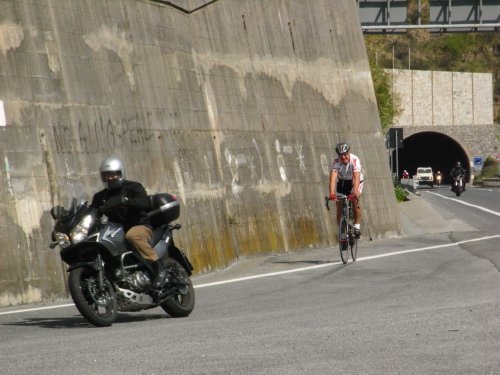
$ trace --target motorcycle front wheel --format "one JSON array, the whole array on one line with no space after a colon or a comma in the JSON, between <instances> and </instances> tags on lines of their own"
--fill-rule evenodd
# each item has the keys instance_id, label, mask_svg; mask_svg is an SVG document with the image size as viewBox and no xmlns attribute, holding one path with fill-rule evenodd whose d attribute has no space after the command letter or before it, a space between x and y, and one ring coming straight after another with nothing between
<instances>
[{"instance_id":1,"label":"motorcycle front wheel","mask_svg":"<svg viewBox=\"0 0 500 375\"><path fill-rule=\"evenodd\" d=\"M187 291L184 293L180 293L176 294L168 299L160 305L164 311L168 313L172 317L185 317L189 315L194 308L195 303L195 299L194 288L190 279L186 271L176 260L169 258L163 260L164 267L176 269L179 274L187 281Z\"/></svg>"},{"instance_id":2,"label":"motorcycle front wheel","mask_svg":"<svg viewBox=\"0 0 500 375\"><path fill-rule=\"evenodd\" d=\"M73 269L69 274L69 289L73 300L79 312L87 321L96 326L101 327L111 326L115 320L117 315L117 304L116 293L107 277L104 275L104 290L99 290L97 279L97 272L91 268L85 267Z\"/></svg>"}]
</instances>

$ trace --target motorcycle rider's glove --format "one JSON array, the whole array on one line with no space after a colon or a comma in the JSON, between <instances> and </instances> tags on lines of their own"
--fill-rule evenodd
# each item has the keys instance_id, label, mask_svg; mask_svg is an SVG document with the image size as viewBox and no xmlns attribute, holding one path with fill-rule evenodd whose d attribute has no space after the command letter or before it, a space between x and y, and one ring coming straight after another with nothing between
<instances>
[{"instance_id":1,"label":"motorcycle rider's glove","mask_svg":"<svg viewBox=\"0 0 500 375\"><path fill-rule=\"evenodd\" d=\"M110 209L125 205L128 203L128 198L124 196L120 195L116 195L109 198L100 208L100 212L105 212Z\"/></svg>"}]
</instances>

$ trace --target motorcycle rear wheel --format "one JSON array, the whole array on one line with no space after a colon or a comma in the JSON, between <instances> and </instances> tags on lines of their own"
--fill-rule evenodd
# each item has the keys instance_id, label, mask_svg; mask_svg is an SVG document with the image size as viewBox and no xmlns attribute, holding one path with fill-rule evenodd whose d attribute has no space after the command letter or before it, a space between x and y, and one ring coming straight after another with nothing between
<instances>
[{"instance_id":1,"label":"motorcycle rear wheel","mask_svg":"<svg viewBox=\"0 0 500 375\"><path fill-rule=\"evenodd\" d=\"M117 303L116 294L111 283L105 275L104 282L105 291L99 291L97 284L97 272L87 267L73 269L69 274L69 289L73 300L79 312L87 321L96 326L101 327L111 326L115 320L117 315Z\"/></svg>"},{"instance_id":2,"label":"motorcycle rear wheel","mask_svg":"<svg viewBox=\"0 0 500 375\"><path fill-rule=\"evenodd\" d=\"M188 283L188 291L184 294L177 294L172 297L168 299L160 305L164 311L172 317L186 317L193 311L195 303L195 297L194 288L190 279L185 269L174 259L169 258L163 260L164 268L176 267L181 275Z\"/></svg>"}]
</instances>

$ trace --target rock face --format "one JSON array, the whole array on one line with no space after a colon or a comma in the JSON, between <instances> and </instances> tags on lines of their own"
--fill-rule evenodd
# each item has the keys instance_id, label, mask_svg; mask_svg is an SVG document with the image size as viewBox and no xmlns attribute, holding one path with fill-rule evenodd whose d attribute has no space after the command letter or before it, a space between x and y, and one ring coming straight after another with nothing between
<instances>
[{"instance_id":1,"label":"rock face","mask_svg":"<svg viewBox=\"0 0 500 375\"><path fill-rule=\"evenodd\" d=\"M41 1L3 0L0 21L0 142L3 164L0 174L0 306L6 306L66 297L65 272L57 251L48 249L53 221L48 213L53 204L67 204L73 196L90 200L93 193L102 187L97 171L101 160L110 155L121 156L127 165L127 178L143 182L149 193L171 192L181 200L181 230L175 238L189 255L198 274L226 266L242 255L269 252L280 252L335 245L337 231L333 213L325 210L322 197L327 195L329 167L337 141L347 140L364 163L365 177L363 228L373 238L399 235L401 228L362 35L358 23L355 1L245 0L150 2L130 0L47 0Z\"/></svg>"}]
</instances>

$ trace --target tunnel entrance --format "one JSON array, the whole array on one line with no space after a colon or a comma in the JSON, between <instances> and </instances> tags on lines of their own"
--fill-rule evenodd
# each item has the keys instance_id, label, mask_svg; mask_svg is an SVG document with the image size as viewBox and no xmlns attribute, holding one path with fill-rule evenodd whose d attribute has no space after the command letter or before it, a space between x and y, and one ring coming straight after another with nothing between
<instances>
[{"instance_id":1,"label":"tunnel entrance","mask_svg":"<svg viewBox=\"0 0 500 375\"><path fill-rule=\"evenodd\" d=\"M451 168L455 165L457 161L461 162L467 173L467 182L470 178L470 166L469 159L465 151L455 140L448 136L437 132L420 132L412 135L404 139L404 147L398 150L398 163L396 164L396 152L392 149L392 159L393 171L396 172L396 165L398 166L398 177L401 178L403 170L407 170L411 178L416 172L417 167L432 167L434 173L441 171L444 183L451 183L449 175Z\"/></svg>"}]
</instances>

